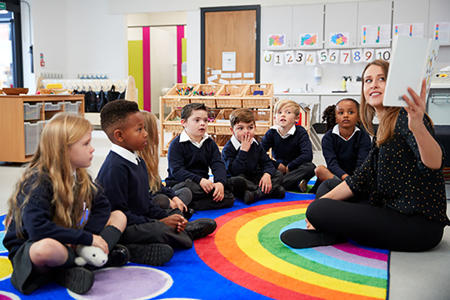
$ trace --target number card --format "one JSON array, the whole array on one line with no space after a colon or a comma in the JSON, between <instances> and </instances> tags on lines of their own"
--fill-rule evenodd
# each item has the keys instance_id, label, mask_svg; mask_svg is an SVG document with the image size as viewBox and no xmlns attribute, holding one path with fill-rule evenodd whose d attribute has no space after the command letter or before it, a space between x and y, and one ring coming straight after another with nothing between
<instances>
[{"instance_id":1,"label":"number card","mask_svg":"<svg viewBox=\"0 0 450 300\"><path fill-rule=\"evenodd\" d=\"M324 50L326 49L317 51L318 58L318 62L319 64L323 64L328 62L328 50Z\"/></svg>"},{"instance_id":2,"label":"number card","mask_svg":"<svg viewBox=\"0 0 450 300\"><path fill-rule=\"evenodd\" d=\"M294 64L294 52L292 51L288 51L284 53L285 55L285 64L287 65Z\"/></svg>"},{"instance_id":3,"label":"number card","mask_svg":"<svg viewBox=\"0 0 450 300\"><path fill-rule=\"evenodd\" d=\"M305 54L306 56L305 52L301 51L296 51L295 54L295 63L298 64L305 64Z\"/></svg>"},{"instance_id":4,"label":"number card","mask_svg":"<svg viewBox=\"0 0 450 300\"><path fill-rule=\"evenodd\" d=\"M273 52L269 51L264 51L264 62L269 64L272 63L273 57Z\"/></svg>"},{"instance_id":5,"label":"number card","mask_svg":"<svg viewBox=\"0 0 450 300\"><path fill-rule=\"evenodd\" d=\"M316 60L317 62L316 56L316 52L308 52L304 53L306 54L306 59L305 64L308 65L316 65Z\"/></svg>"},{"instance_id":6,"label":"number card","mask_svg":"<svg viewBox=\"0 0 450 300\"><path fill-rule=\"evenodd\" d=\"M341 50L340 53L340 64L350 64L351 58L351 50Z\"/></svg>"},{"instance_id":7,"label":"number card","mask_svg":"<svg viewBox=\"0 0 450 300\"><path fill-rule=\"evenodd\" d=\"M283 64L284 58L284 54L279 52L275 53L274 52L273 59L273 64L276 66L282 66Z\"/></svg>"},{"instance_id":8,"label":"number card","mask_svg":"<svg viewBox=\"0 0 450 300\"><path fill-rule=\"evenodd\" d=\"M374 54L374 49L364 49L363 52L363 62L370 62L374 60L375 52Z\"/></svg>"},{"instance_id":9,"label":"number card","mask_svg":"<svg viewBox=\"0 0 450 300\"><path fill-rule=\"evenodd\" d=\"M361 63L363 60L363 56L362 49L353 49L352 52L352 62L355 63Z\"/></svg>"},{"instance_id":10,"label":"number card","mask_svg":"<svg viewBox=\"0 0 450 300\"><path fill-rule=\"evenodd\" d=\"M337 64L339 60L339 50L336 50L330 49L328 53L328 62L332 64Z\"/></svg>"},{"instance_id":11,"label":"number card","mask_svg":"<svg viewBox=\"0 0 450 300\"><path fill-rule=\"evenodd\" d=\"M376 49L375 54L376 59L380 59L382 60L389 61L391 56L391 52L390 49Z\"/></svg>"}]
</instances>

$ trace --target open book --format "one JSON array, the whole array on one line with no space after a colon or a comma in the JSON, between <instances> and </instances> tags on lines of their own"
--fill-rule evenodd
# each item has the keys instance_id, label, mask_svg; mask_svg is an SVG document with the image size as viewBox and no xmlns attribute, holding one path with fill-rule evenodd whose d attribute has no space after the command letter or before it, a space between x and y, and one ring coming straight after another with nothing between
<instances>
[{"instance_id":1,"label":"open book","mask_svg":"<svg viewBox=\"0 0 450 300\"><path fill-rule=\"evenodd\" d=\"M396 36L393 41L392 56L389 68L383 103L384 106L408 106L401 96L405 94L410 98L407 88L410 87L418 94L420 94L422 80L426 77L427 89L427 94L430 86L431 75L433 66L437 58L439 47L438 41L430 39L420 38L416 38L405 36Z\"/></svg>"}]
</instances>

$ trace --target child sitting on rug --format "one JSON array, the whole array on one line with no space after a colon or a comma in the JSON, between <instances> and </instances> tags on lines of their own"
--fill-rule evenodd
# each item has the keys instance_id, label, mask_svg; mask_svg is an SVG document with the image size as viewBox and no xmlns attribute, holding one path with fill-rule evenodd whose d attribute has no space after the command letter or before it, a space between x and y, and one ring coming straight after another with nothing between
<instances>
[{"instance_id":1,"label":"child sitting on rug","mask_svg":"<svg viewBox=\"0 0 450 300\"><path fill-rule=\"evenodd\" d=\"M273 162L274 166L284 174L282 182L282 186L287 190L306 192L307 183L314 175L315 166L312 162L313 156L312 149L312 145L307 132L302 126L296 124L300 115L300 108L299 104L291 100L282 100L276 103L274 110L275 125L267 131L262 140L261 143L265 151L272 149L272 154L275 160Z\"/></svg>"},{"instance_id":2,"label":"child sitting on rug","mask_svg":"<svg viewBox=\"0 0 450 300\"><path fill-rule=\"evenodd\" d=\"M150 197L148 175L145 163L135 152L142 151L147 145L147 133L144 127L144 118L135 102L123 100L116 100L105 105L100 113L101 125L103 129L112 143L112 147L99 171L97 180L103 187L113 208L122 210L127 217L127 225L121 239L130 251L130 261L150 265L162 265L170 260L173 254L172 247L181 248L192 248L192 240L203 237L213 232L216 227L215 221L210 219L200 219L189 223L181 214L168 215L167 211L154 204Z\"/></svg>"},{"instance_id":3,"label":"child sitting on rug","mask_svg":"<svg viewBox=\"0 0 450 300\"><path fill-rule=\"evenodd\" d=\"M157 205L164 209L178 209L182 212L184 217L188 219L192 216L193 210L187 208L192 199L192 193L189 188L185 187L175 190L169 187L164 186L159 175L159 156L158 149L159 143L157 119L155 115L151 112L143 111L144 123L145 130L147 131L147 145L142 151L138 151L138 155L143 159L146 165L148 174L150 190L150 196Z\"/></svg>"},{"instance_id":4,"label":"child sitting on rug","mask_svg":"<svg viewBox=\"0 0 450 300\"><path fill-rule=\"evenodd\" d=\"M208 116L208 112L205 104L195 103L190 103L183 107L181 111L181 123L185 129L170 144L168 152L168 176L166 179L166 184L174 189L178 189L183 187L187 187L193 192L193 199L189 206L196 210L201 210L225 208L233 206L234 201L234 197L232 193L226 186L226 169L217 145L213 139L207 134ZM214 182L209 180L209 170L210 168L214 177Z\"/></svg>"},{"instance_id":5,"label":"child sitting on rug","mask_svg":"<svg viewBox=\"0 0 450 300\"><path fill-rule=\"evenodd\" d=\"M319 186L316 195L318 199L343 181L347 176L352 175L355 169L360 166L367 156L371 146L371 141L369 136L365 130L356 126L359 122L359 103L355 100L348 97L338 101L336 105L329 106L324 112L324 117L327 122L327 128L329 129L322 138L322 150L327 166L320 165L315 170L318 182L322 182Z\"/></svg>"},{"instance_id":6,"label":"child sitting on rug","mask_svg":"<svg viewBox=\"0 0 450 300\"><path fill-rule=\"evenodd\" d=\"M334 189L310 204L306 212L308 230L297 228L287 230L281 234L281 241L294 248L302 248L329 245L351 239L365 246L387 249L395 251L425 251L438 245L443 236L445 226L450 225L446 212L447 205L445 187L442 171L443 153L435 138L431 119L425 114L426 104L426 83L423 79L420 95L410 88L402 97L407 107L385 107L383 101L389 67L389 63L382 60L375 60L367 65L362 74L361 119L364 127L377 140L363 164ZM373 128L373 119L376 113L379 119L379 125L375 134Z\"/></svg>"},{"instance_id":7,"label":"child sitting on rug","mask_svg":"<svg viewBox=\"0 0 450 300\"><path fill-rule=\"evenodd\" d=\"M227 169L228 181L233 188L233 194L242 199L247 204L251 204L258 200L265 198L284 198L285 194L285 190L281 185L282 174L275 168L271 160L260 144L254 138L256 125L254 113L249 109L243 108L234 110L230 116L231 130L233 134L222 150L222 156Z\"/></svg>"},{"instance_id":8,"label":"child sitting on rug","mask_svg":"<svg viewBox=\"0 0 450 300\"><path fill-rule=\"evenodd\" d=\"M58 113L46 124L41 134L39 147L18 183L13 194L9 199L9 208L6 220L7 231L3 242L9 253L9 258L13 267L11 282L16 289L25 294L29 294L45 284L53 280L77 294L83 294L89 291L94 282L94 273L90 270L75 265L75 253L74 248L78 245L91 245L99 248L109 255L109 266L120 266L128 262L128 253L125 247L113 248L119 239L126 225L126 216L118 210L111 212L109 203L101 189L93 183L85 168L90 166L94 150L91 144L91 124L84 118L72 114Z\"/></svg>"}]
</instances>

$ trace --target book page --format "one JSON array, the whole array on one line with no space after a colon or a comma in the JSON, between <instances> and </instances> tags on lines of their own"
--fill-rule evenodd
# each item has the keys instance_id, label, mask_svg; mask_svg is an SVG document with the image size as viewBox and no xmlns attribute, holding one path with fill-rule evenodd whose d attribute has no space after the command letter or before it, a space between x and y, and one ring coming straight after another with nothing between
<instances>
[{"instance_id":1,"label":"book page","mask_svg":"<svg viewBox=\"0 0 450 300\"><path fill-rule=\"evenodd\" d=\"M383 106L407 106L406 102L401 98L405 94L409 95L406 88L410 87L418 94L420 94L421 83L424 78L431 76L431 71L437 56L439 46L438 42L430 39L406 37L407 36L395 36L393 42L393 50L386 85L383 102Z\"/></svg>"}]
</instances>

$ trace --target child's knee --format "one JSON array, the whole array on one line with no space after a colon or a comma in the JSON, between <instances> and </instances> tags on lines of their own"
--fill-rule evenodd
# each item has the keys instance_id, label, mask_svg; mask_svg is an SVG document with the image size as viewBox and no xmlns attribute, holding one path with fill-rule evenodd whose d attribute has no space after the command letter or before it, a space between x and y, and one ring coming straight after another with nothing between
<instances>
[{"instance_id":1,"label":"child's knee","mask_svg":"<svg viewBox=\"0 0 450 300\"><path fill-rule=\"evenodd\" d=\"M38 266L42 266L47 265L47 262L52 261L58 260L64 262L67 257L67 250L65 246L56 240L50 238L46 238L32 244L29 255L33 263Z\"/></svg>"},{"instance_id":2,"label":"child's knee","mask_svg":"<svg viewBox=\"0 0 450 300\"><path fill-rule=\"evenodd\" d=\"M122 232L123 232L127 224L127 220L126 216L123 212L119 210L114 210L116 211L111 212L110 218L108 224L113 226L120 230Z\"/></svg>"}]
</instances>

